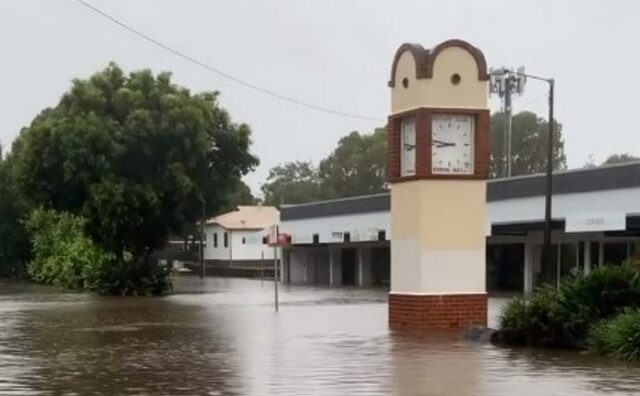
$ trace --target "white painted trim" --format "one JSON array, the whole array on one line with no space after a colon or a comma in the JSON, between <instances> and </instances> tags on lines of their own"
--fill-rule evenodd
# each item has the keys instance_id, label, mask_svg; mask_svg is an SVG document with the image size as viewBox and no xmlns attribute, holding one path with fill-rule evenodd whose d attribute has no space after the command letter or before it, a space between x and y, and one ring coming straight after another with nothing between
<instances>
[{"instance_id":1,"label":"white painted trim","mask_svg":"<svg viewBox=\"0 0 640 396\"><path fill-rule=\"evenodd\" d=\"M420 296L432 296L465 295L476 295L480 294L485 295L489 294L485 291L481 292L450 292L428 293L405 292L397 292L391 291L387 294L392 295L397 295Z\"/></svg>"}]
</instances>

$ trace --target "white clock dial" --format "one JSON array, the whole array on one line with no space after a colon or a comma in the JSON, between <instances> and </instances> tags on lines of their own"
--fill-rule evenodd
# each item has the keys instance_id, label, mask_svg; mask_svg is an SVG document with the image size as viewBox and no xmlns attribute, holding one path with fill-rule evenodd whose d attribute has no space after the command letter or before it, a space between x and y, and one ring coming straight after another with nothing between
<instances>
[{"instance_id":1,"label":"white clock dial","mask_svg":"<svg viewBox=\"0 0 640 396\"><path fill-rule=\"evenodd\" d=\"M470 115L434 114L432 120L432 174L459 174L468 175L474 173L474 154L475 144L474 133L475 129L474 124L474 117Z\"/></svg>"},{"instance_id":2,"label":"white clock dial","mask_svg":"<svg viewBox=\"0 0 640 396\"><path fill-rule=\"evenodd\" d=\"M401 148L402 152L401 163L401 176L408 176L415 175L416 147L416 136L415 119L407 119L402 121L401 136Z\"/></svg>"}]
</instances>

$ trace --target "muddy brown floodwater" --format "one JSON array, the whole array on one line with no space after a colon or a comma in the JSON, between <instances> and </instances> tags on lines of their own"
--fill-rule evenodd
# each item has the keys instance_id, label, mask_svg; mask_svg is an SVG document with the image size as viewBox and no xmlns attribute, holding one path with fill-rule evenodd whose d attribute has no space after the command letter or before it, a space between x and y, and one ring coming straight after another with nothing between
<instances>
[{"instance_id":1,"label":"muddy brown floodwater","mask_svg":"<svg viewBox=\"0 0 640 396\"><path fill-rule=\"evenodd\" d=\"M273 313L273 283L256 280L210 278L203 282L194 276L175 279L175 294L161 298L107 298L81 294L62 293L51 288L0 282L0 395L392 395L617 395L640 394L640 366L624 364L571 352L512 350L466 342L456 334L390 331L387 326L386 291L381 289L282 287L280 314ZM492 298L490 310L494 317L501 302Z\"/></svg>"}]
</instances>

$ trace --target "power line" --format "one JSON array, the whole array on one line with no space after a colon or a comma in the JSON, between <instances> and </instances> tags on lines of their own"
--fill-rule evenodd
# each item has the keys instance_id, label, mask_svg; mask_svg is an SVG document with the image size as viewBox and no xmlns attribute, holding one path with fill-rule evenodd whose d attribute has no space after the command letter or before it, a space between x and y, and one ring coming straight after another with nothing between
<instances>
[{"instance_id":1,"label":"power line","mask_svg":"<svg viewBox=\"0 0 640 396\"><path fill-rule=\"evenodd\" d=\"M157 40L121 21L104 11L83 0L74 0L81 5L107 19L126 30L162 49L170 53L222 77L266 95L291 103L304 107L323 112L345 117L370 121L385 122L382 119L345 112L313 104L291 97L280 94L241 79L224 72L209 65L191 56L173 48L172 47Z\"/></svg>"}]
</instances>

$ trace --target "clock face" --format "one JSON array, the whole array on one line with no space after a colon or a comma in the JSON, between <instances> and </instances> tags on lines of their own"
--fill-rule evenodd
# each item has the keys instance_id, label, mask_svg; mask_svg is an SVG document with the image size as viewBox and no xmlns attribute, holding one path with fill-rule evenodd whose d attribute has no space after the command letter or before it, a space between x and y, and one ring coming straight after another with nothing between
<instances>
[{"instance_id":1,"label":"clock face","mask_svg":"<svg viewBox=\"0 0 640 396\"><path fill-rule=\"evenodd\" d=\"M470 175L474 173L474 145L475 141L474 136L474 118L470 115L434 114L432 120L432 174Z\"/></svg>"},{"instance_id":2,"label":"clock face","mask_svg":"<svg viewBox=\"0 0 640 396\"><path fill-rule=\"evenodd\" d=\"M416 145L416 140L415 119L407 119L402 121L401 138L402 151L401 166L401 172L402 176L406 176L415 175Z\"/></svg>"}]
</instances>

